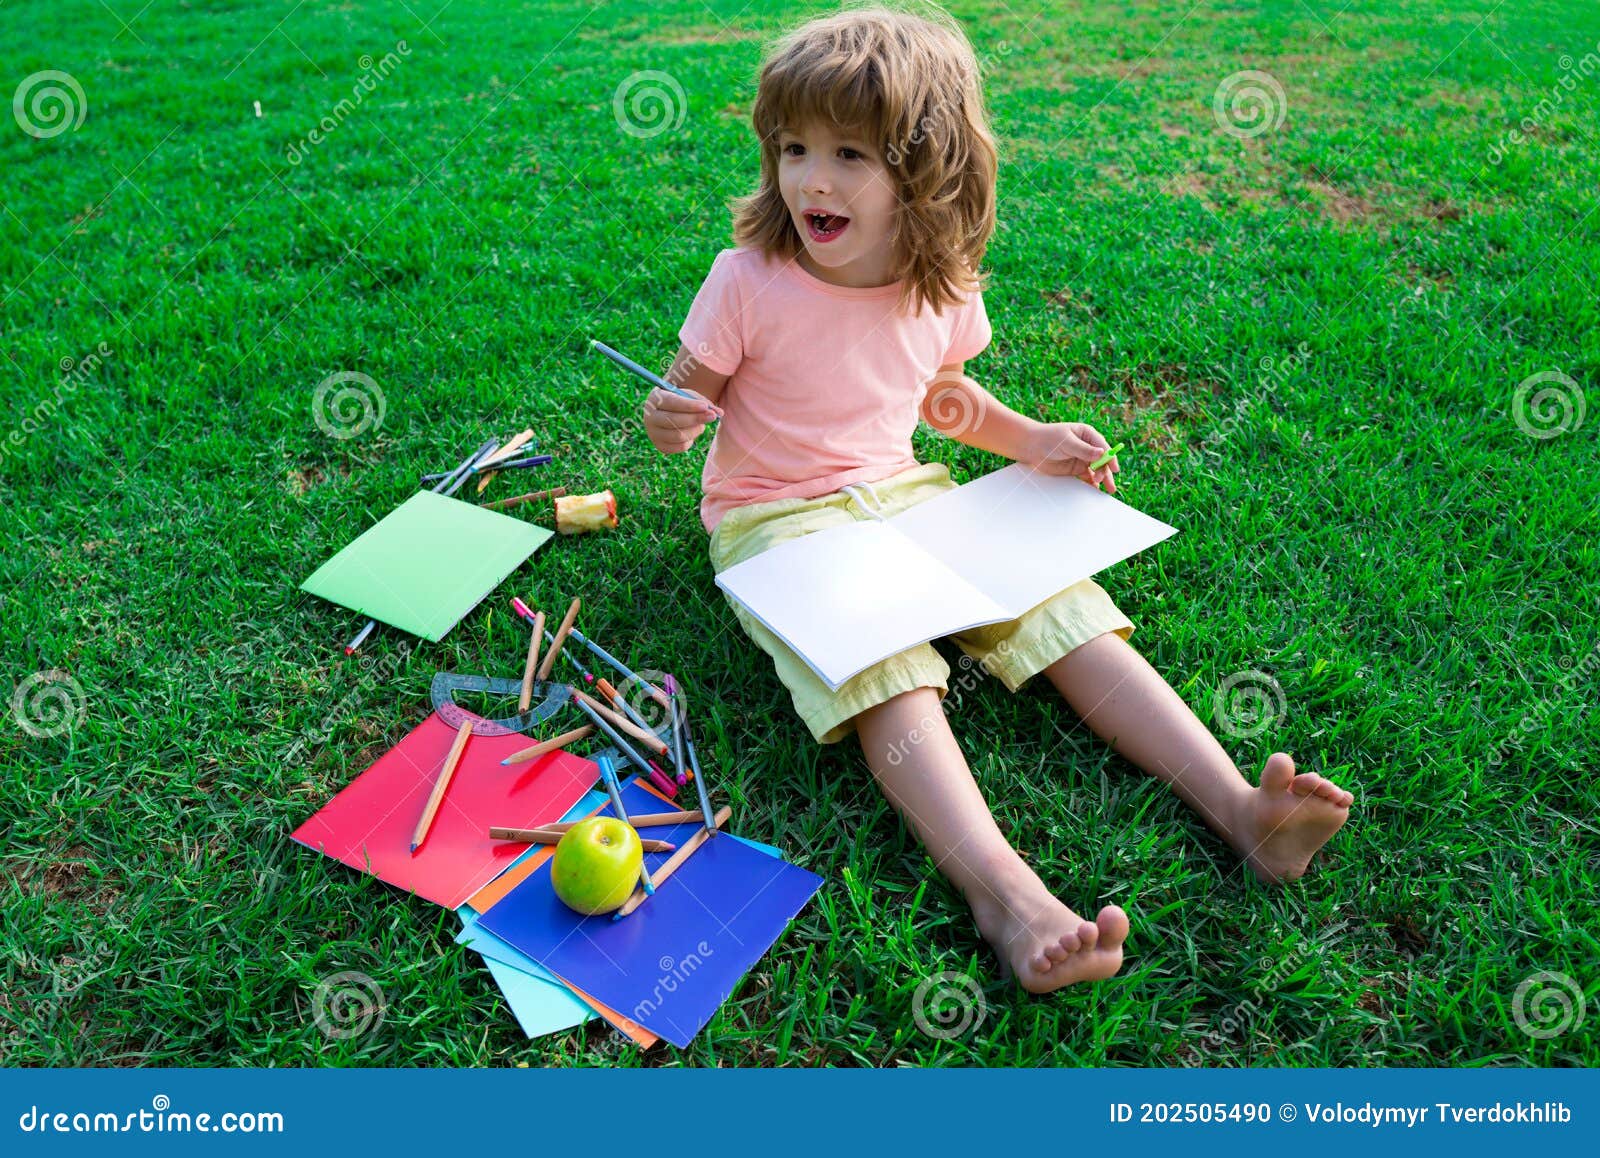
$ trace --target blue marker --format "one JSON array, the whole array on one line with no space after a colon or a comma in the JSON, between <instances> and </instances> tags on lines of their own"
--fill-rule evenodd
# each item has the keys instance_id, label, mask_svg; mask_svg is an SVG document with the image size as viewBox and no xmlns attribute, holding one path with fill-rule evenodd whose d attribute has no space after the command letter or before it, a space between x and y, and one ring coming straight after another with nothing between
<instances>
[{"instance_id":1,"label":"blue marker","mask_svg":"<svg viewBox=\"0 0 1600 1158\"><path fill-rule=\"evenodd\" d=\"M612 760L608 755L602 754L596 758L615 813L624 823L630 823L620 795L620 786ZM646 895L652 895L655 887L641 861L641 882Z\"/></svg>"},{"instance_id":2,"label":"blue marker","mask_svg":"<svg viewBox=\"0 0 1600 1158\"><path fill-rule=\"evenodd\" d=\"M706 399L691 393L666 381L654 373L598 340L590 340L591 347L625 369L652 385L682 397L706 403L714 409L718 409Z\"/></svg>"}]
</instances>

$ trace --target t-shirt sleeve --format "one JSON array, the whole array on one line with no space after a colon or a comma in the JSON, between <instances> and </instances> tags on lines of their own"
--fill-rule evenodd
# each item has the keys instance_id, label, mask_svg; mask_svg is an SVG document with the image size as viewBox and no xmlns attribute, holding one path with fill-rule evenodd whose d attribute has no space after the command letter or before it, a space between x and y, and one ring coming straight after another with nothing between
<instances>
[{"instance_id":1,"label":"t-shirt sleeve","mask_svg":"<svg viewBox=\"0 0 1600 1158\"><path fill-rule=\"evenodd\" d=\"M729 249L718 255L693 301L678 335L684 347L714 372L731 376L744 357L744 339L741 296Z\"/></svg>"},{"instance_id":2,"label":"t-shirt sleeve","mask_svg":"<svg viewBox=\"0 0 1600 1158\"><path fill-rule=\"evenodd\" d=\"M981 291L972 289L962 304L956 308L954 328L949 348L941 364L947 365L967 361L983 351L990 343L992 331L986 312Z\"/></svg>"}]
</instances>

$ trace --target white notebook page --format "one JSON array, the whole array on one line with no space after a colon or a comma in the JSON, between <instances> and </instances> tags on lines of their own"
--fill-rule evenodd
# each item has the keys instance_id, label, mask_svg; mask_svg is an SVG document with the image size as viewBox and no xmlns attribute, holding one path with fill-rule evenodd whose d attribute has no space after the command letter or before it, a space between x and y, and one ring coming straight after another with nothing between
<instances>
[{"instance_id":1,"label":"white notebook page","mask_svg":"<svg viewBox=\"0 0 1600 1158\"><path fill-rule=\"evenodd\" d=\"M889 523L1000 606L1003 619L1014 619L1064 588L1175 534L1176 529L1127 505L1078 479L1040 474L1015 463L920 504L891 518Z\"/></svg>"},{"instance_id":2,"label":"white notebook page","mask_svg":"<svg viewBox=\"0 0 1600 1158\"><path fill-rule=\"evenodd\" d=\"M889 523L870 520L813 533L780 545L726 570L717 577L717 584L790 645L832 689L869 665L918 643L1009 617L1000 606L958 575L939 565Z\"/></svg>"}]
</instances>

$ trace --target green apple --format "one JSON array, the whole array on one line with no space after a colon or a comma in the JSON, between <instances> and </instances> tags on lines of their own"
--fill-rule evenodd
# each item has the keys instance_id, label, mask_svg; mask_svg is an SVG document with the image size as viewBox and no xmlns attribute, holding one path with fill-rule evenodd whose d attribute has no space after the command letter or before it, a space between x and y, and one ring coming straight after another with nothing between
<instances>
[{"instance_id":1,"label":"green apple","mask_svg":"<svg viewBox=\"0 0 1600 1158\"><path fill-rule=\"evenodd\" d=\"M613 912L628 900L640 880L643 854L640 838L632 826L614 817L592 817L577 823L562 836L555 849L551 871L553 888L559 898L576 912L591 915Z\"/></svg>"}]
</instances>

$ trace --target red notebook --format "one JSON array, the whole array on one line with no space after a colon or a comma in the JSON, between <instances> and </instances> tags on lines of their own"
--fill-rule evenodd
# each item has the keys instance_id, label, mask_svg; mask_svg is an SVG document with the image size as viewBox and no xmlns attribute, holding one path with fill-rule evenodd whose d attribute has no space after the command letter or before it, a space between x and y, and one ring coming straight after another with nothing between
<instances>
[{"instance_id":1,"label":"red notebook","mask_svg":"<svg viewBox=\"0 0 1600 1158\"><path fill-rule=\"evenodd\" d=\"M525 843L490 840L489 826L534 827L558 821L600 778L594 762L558 750L529 763L503 767L501 759L537 741L525 735L471 736L428 835L414 856L410 851L412 837L457 731L434 713L291 834L298 843L453 910L506 869L528 847Z\"/></svg>"}]
</instances>

